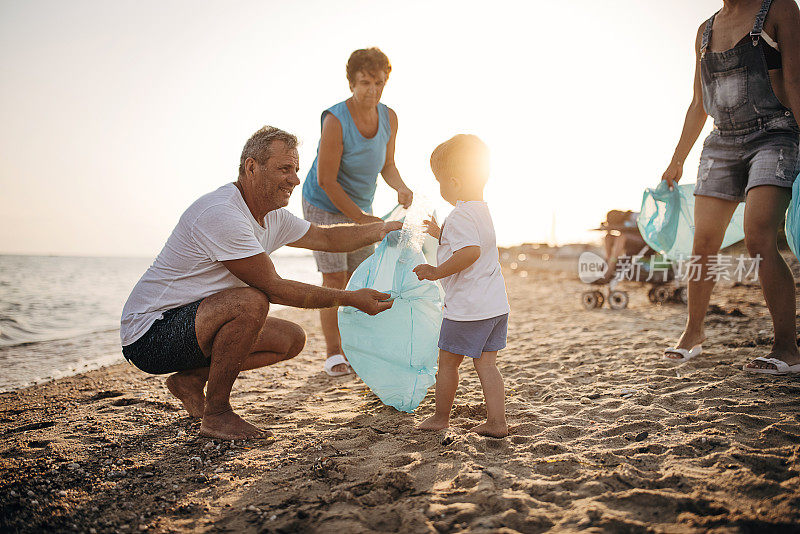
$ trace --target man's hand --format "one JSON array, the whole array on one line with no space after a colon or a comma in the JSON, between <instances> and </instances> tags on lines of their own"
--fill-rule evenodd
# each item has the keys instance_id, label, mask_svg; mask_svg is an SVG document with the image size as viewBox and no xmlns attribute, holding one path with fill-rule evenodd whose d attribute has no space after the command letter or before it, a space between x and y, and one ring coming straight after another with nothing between
<instances>
[{"instance_id":1,"label":"man's hand","mask_svg":"<svg viewBox=\"0 0 800 534\"><path fill-rule=\"evenodd\" d=\"M662 180L666 180L670 190L673 190L682 176L683 168L683 162L677 161L674 158L670 163L667 169L662 176Z\"/></svg>"},{"instance_id":2,"label":"man's hand","mask_svg":"<svg viewBox=\"0 0 800 534\"><path fill-rule=\"evenodd\" d=\"M427 264L420 264L413 269L413 271L417 276L419 280L430 280L434 281L439 279L437 268L431 265Z\"/></svg>"},{"instance_id":3,"label":"man's hand","mask_svg":"<svg viewBox=\"0 0 800 534\"><path fill-rule=\"evenodd\" d=\"M355 291L349 291L349 305L353 306L366 313L373 316L392 307L393 301L388 301L390 294L379 292L375 290L367 288L363 288Z\"/></svg>"},{"instance_id":4,"label":"man's hand","mask_svg":"<svg viewBox=\"0 0 800 534\"><path fill-rule=\"evenodd\" d=\"M399 204L403 205L404 208L408 208L412 204L413 198L413 192L409 188L405 187L400 187L402 188L397 189L398 201Z\"/></svg>"},{"instance_id":5,"label":"man's hand","mask_svg":"<svg viewBox=\"0 0 800 534\"><path fill-rule=\"evenodd\" d=\"M441 235L441 230L436 221L435 217L432 214L430 220L424 220L423 223L426 227L425 232L438 240L440 239Z\"/></svg>"},{"instance_id":6,"label":"man's hand","mask_svg":"<svg viewBox=\"0 0 800 534\"><path fill-rule=\"evenodd\" d=\"M380 230L379 235L381 240L390 232L402 229L404 223L397 221L388 221L390 222L385 222L383 228Z\"/></svg>"}]
</instances>

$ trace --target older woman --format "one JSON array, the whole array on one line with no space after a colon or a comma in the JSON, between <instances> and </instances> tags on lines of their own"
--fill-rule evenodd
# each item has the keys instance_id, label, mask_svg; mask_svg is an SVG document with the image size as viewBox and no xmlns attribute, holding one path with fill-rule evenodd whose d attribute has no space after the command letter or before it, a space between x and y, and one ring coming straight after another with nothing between
<instances>
[{"instance_id":1,"label":"older woman","mask_svg":"<svg viewBox=\"0 0 800 534\"><path fill-rule=\"evenodd\" d=\"M666 351L667 357L681 362L698 355L705 337L703 324L714 282L705 276L709 256L717 254L728 224L737 205L745 200L745 242L750 254L761 258L759 270L761 287L773 321L775 343L767 357L758 357L744 366L745 371L772 374L800 373L800 356L796 342L796 302L792 273L777 249L777 235L791 197L791 187L799 171L798 152L800 133L795 117L800 108L800 12L794 0L724 0L722 9L699 27L696 39L696 69L693 100L687 113L681 137L672 160L663 177L671 186L680 179L684 160L699 135L708 114L714 118L714 129L704 142L696 187L694 253L705 267L700 280L689 282L688 321L677 346Z\"/></svg>"},{"instance_id":2,"label":"older woman","mask_svg":"<svg viewBox=\"0 0 800 534\"><path fill-rule=\"evenodd\" d=\"M305 219L315 224L326 225L344 223L365 224L381 220L372 215L372 205L379 172L390 187L397 191L398 202L408 207L412 200L412 193L403 181L394 163L395 142L398 124L396 112L379 102L391 69L387 56L377 48L356 50L351 55L345 68L352 96L324 111L321 118L322 128L317 156L303 184L303 207ZM374 251L370 246L351 253L314 252L318 269L322 274L324 286L343 290L356 267ZM350 373L350 368L343 354L338 326L336 308L321 309L320 318L328 355L324 368L329 375L334 376Z\"/></svg>"}]
</instances>

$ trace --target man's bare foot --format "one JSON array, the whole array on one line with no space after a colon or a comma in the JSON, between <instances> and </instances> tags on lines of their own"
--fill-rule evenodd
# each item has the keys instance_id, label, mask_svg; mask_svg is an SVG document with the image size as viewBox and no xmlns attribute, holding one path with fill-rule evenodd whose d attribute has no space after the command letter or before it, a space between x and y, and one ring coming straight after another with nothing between
<instances>
[{"instance_id":1,"label":"man's bare foot","mask_svg":"<svg viewBox=\"0 0 800 534\"><path fill-rule=\"evenodd\" d=\"M800 363L800 352L798 352L796 348L792 349L782 349L774 348L764 358L774 358L785 362L787 365L792 366ZM757 369L778 369L774 364L761 361L752 361L744 365L746 368Z\"/></svg>"},{"instance_id":2,"label":"man's bare foot","mask_svg":"<svg viewBox=\"0 0 800 534\"><path fill-rule=\"evenodd\" d=\"M690 350L696 346L702 344L706 339L704 332L696 333L689 333L684 331L679 340L675 348ZM684 358L679 354L666 352L664 356L670 359L680 360Z\"/></svg>"},{"instance_id":3,"label":"man's bare foot","mask_svg":"<svg viewBox=\"0 0 800 534\"><path fill-rule=\"evenodd\" d=\"M505 422L499 423L491 422L487 421L469 430L483 436L487 436L497 438L503 438L508 436L508 427Z\"/></svg>"},{"instance_id":4,"label":"man's bare foot","mask_svg":"<svg viewBox=\"0 0 800 534\"><path fill-rule=\"evenodd\" d=\"M208 415L204 415L199 433L203 436L227 440L240 439L267 438L272 436L272 432L261 429L245 421L239 416L231 410L220 414Z\"/></svg>"},{"instance_id":5,"label":"man's bare foot","mask_svg":"<svg viewBox=\"0 0 800 534\"><path fill-rule=\"evenodd\" d=\"M178 372L167 378L166 384L170 392L183 403L183 405L191 417L202 418L205 406L205 397L203 391L206 382L200 375L183 372Z\"/></svg>"},{"instance_id":6,"label":"man's bare foot","mask_svg":"<svg viewBox=\"0 0 800 534\"><path fill-rule=\"evenodd\" d=\"M438 417L435 415L428 418L415 427L420 430L441 430L449 427L449 419Z\"/></svg>"}]
</instances>

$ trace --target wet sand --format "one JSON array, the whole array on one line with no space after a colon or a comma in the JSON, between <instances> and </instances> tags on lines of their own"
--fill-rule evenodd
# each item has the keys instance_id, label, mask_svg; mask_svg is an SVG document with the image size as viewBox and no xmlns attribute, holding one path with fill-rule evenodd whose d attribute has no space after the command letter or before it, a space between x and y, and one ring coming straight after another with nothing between
<instances>
[{"instance_id":1,"label":"wet sand","mask_svg":"<svg viewBox=\"0 0 800 534\"><path fill-rule=\"evenodd\" d=\"M324 348L316 312L283 309L279 315L302 324L309 334L306 349L292 361L243 374L235 385L231 403L250 421L274 430L277 439L259 442L223 442L198 437L199 423L187 417L166 389L163 377L148 376L125 363L0 396L0 531L162 532L179 531L284 532L712 532L800 531L800 378L749 375L740 370L749 357L768 352L772 327L757 286L720 287L713 296L704 355L682 365L663 360L661 352L679 336L686 312L681 304L651 305L644 286L629 284L630 306L624 310L582 310L580 296L585 287L568 272L529 270L525 276L505 270L512 310L508 346L497 359L507 387L507 406L511 435L504 439L485 438L466 432L485 417L478 379L471 366L464 365L450 430L430 433L414 430L414 424L433 412L432 390L415 414L404 414L381 404L356 377L328 378L321 370Z\"/></svg>"}]
</instances>

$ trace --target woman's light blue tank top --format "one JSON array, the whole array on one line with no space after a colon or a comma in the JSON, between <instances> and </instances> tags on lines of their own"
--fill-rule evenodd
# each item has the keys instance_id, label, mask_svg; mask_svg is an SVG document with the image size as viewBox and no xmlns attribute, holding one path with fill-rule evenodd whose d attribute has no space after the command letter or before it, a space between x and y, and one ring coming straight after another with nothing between
<instances>
[{"instance_id":1,"label":"woman's light blue tank top","mask_svg":"<svg viewBox=\"0 0 800 534\"><path fill-rule=\"evenodd\" d=\"M356 127L345 102L341 102L322 112L321 124L327 113L333 114L341 125L343 137L343 150L337 177L337 181L352 200L365 212L370 212L376 188L377 176L385 164L387 144L391 134L388 107L382 103L378 104L379 123L377 133L371 138L365 138ZM324 190L319 186L317 174L319 151L318 145L317 155L305 179L302 192L304 198L311 204L330 213L341 213L333 204Z\"/></svg>"}]
</instances>

